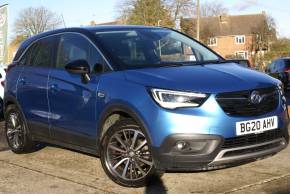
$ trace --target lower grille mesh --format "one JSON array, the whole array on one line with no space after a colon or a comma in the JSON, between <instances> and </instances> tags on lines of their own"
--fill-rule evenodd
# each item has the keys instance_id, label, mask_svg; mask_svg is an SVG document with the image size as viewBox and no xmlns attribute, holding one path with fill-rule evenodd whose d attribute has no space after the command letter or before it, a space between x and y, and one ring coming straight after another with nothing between
<instances>
[{"instance_id":1,"label":"lower grille mesh","mask_svg":"<svg viewBox=\"0 0 290 194\"><path fill-rule=\"evenodd\" d=\"M247 135L231 138L226 138L222 147L223 148L232 148L251 145L267 142L270 141L283 137L283 135L281 129L276 129L274 130L265 131L264 133L257 134L253 134Z\"/></svg>"}]
</instances>

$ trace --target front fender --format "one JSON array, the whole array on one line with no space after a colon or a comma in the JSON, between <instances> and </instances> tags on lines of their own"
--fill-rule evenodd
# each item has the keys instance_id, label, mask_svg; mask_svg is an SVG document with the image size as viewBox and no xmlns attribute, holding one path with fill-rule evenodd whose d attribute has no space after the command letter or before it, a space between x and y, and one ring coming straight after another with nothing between
<instances>
[{"instance_id":1,"label":"front fender","mask_svg":"<svg viewBox=\"0 0 290 194\"><path fill-rule=\"evenodd\" d=\"M145 134L147 137L150 145L152 145L152 140L148 129L148 125L144 122L144 119L135 107L134 107L129 103L125 101L121 100L114 100L106 105L100 115L98 123L97 132L98 140L97 145L100 145L100 142L102 137L101 136L104 124L107 118L111 115L118 112L124 113L128 115L137 122L138 125L142 127L142 128L146 134Z\"/></svg>"}]
</instances>

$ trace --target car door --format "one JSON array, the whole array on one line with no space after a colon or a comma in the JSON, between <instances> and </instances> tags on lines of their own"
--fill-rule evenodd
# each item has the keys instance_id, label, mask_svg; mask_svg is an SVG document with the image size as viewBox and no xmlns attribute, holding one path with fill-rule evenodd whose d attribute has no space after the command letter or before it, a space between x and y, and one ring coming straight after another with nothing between
<instances>
[{"instance_id":1,"label":"car door","mask_svg":"<svg viewBox=\"0 0 290 194\"><path fill-rule=\"evenodd\" d=\"M273 61L269 68L269 74L273 77L278 78L278 76L279 76L277 72L278 70L278 61Z\"/></svg>"},{"instance_id":2,"label":"car door","mask_svg":"<svg viewBox=\"0 0 290 194\"><path fill-rule=\"evenodd\" d=\"M96 144L96 130L97 126L96 119L96 93L98 86L100 75L94 71L100 64L104 64L102 58L92 43L83 35L75 33L66 33L58 36L58 43L55 68L51 70L49 78L49 87L48 96L49 100L51 117L50 118L52 137L55 139L66 143L95 148ZM82 82L81 75L69 73L69 72L65 70L65 65L76 60L86 60L91 67L90 81L87 83Z\"/></svg>"},{"instance_id":3,"label":"car door","mask_svg":"<svg viewBox=\"0 0 290 194\"><path fill-rule=\"evenodd\" d=\"M54 54L55 46L54 37L50 37L39 40L32 45L28 50L25 55L20 61L18 65L24 67L20 75L17 86L17 99L26 118L28 126L32 134L39 136L46 137L50 136L49 129L49 112L47 94L47 88L49 71L51 66L54 59Z\"/></svg>"},{"instance_id":4,"label":"car door","mask_svg":"<svg viewBox=\"0 0 290 194\"><path fill-rule=\"evenodd\" d=\"M284 60L282 59L280 59L279 62L279 72L278 70L279 74L279 78L286 87L288 83L288 73L286 71L286 65Z\"/></svg>"}]
</instances>

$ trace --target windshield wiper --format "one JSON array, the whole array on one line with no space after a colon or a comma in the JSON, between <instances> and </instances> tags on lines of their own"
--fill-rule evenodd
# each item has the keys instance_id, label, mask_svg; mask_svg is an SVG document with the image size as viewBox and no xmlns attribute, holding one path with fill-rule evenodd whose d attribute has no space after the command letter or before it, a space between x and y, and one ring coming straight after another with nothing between
<instances>
[{"instance_id":1,"label":"windshield wiper","mask_svg":"<svg viewBox=\"0 0 290 194\"><path fill-rule=\"evenodd\" d=\"M200 61L192 62L185 65L190 65L188 66L193 65L203 65L214 64L218 64L229 63L225 60L210 60L206 61Z\"/></svg>"},{"instance_id":2,"label":"windshield wiper","mask_svg":"<svg viewBox=\"0 0 290 194\"><path fill-rule=\"evenodd\" d=\"M162 62L155 64L149 64L143 65L145 64L138 66L132 66L130 67L135 69L149 68L154 68L171 67L175 67L190 66L201 65L212 64L216 64L229 63L225 60L210 60L206 61L194 61L176 62Z\"/></svg>"},{"instance_id":3,"label":"windshield wiper","mask_svg":"<svg viewBox=\"0 0 290 194\"><path fill-rule=\"evenodd\" d=\"M151 68L155 68L170 67L179 67L184 65L180 63L159 63L157 64L149 64L137 66L138 65L132 66L131 65L130 69L136 69Z\"/></svg>"}]
</instances>

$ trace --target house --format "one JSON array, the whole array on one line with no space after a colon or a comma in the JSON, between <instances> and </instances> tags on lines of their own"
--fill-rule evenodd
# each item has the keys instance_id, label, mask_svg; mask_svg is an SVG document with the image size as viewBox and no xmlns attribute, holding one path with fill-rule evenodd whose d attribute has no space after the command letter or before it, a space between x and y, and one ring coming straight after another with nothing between
<instances>
[{"instance_id":1,"label":"house","mask_svg":"<svg viewBox=\"0 0 290 194\"><path fill-rule=\"evenodd\" d=\"M96 25L119 25L123 24L123 22L119 20L114 21L101 23L97 23Z\"/></svg>"},{"instance_id":2,"label":"house","mask_svg":"<svg viewBox=\"0 0 290 194\"><path fill-rule=\"evenodd\" d=\"M224 57L230 59L238 58L239 59L248 59L253 64L257 55L263 55L268 49L271 39L276 38L276 33L271 31L268 27L267 22L267 17L264 11L260 14L242 15L224 15L212 17L202 17L200 20L200 38L202 42ZM183 19L181 23L181 27L184 32L196 38L195 24L197 19L190 19Z\"/></svg>"}]
</instances>

